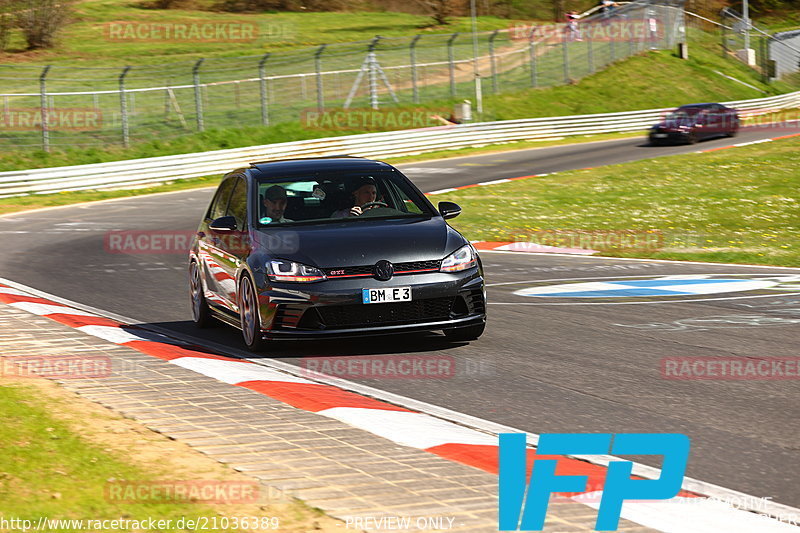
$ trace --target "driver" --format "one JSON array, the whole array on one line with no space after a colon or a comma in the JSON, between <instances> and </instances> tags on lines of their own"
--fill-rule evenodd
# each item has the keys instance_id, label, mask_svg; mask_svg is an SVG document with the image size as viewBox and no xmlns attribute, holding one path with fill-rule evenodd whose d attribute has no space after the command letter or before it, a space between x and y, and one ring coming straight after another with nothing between
<instances>
[{"instance_id":1,"label":"driver","mask_svg":"<svg viewBox=\"0 0 800 533\"><path fill-rule=\"evenodd\" d=\"M294 222L292 220L283 217L287 206L287 194L285 189L279 185L273 185L264 191L263 200L266 216L261 219L261 224L274 223Z\"/></svg>"},{"instance_id":2,"label":"driver","mask_svg":"<svg viewBox=\"0 0 800 533\"><path fill-rule=\"evenodd\" d=\"M349 189L353 203L353 207L340 209L334 212L331 216L333 218L343 218L357 216L363 214L362 206L376 201L377 195L377 188L374 179L370 177L362 177L354 182Z\"/></svg>"}]
</instances>

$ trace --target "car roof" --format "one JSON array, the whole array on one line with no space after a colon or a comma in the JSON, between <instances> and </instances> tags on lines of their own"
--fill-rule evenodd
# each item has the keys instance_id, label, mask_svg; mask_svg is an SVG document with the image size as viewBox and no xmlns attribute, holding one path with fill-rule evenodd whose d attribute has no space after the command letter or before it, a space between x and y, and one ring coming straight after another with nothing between
<instances>
[{"instance_id":1,"label":"car roof","mask_svg":"<svg viewBox=\"0 0 800 533\"><path fill-rule=\"evenodd\" d=\"M683 105L678 108L679 109L703 108L707 108L713 106L718 106L716 105L722 106L722 104L714 103L699 103L697 104L693 104Z\"/></svg>"},{"instance_id":2,"label":"car roof","mask_svg":"<svg viewBox=\"0 0 800 533\"><path fill-rule=\"evenodd\" d=\"M289 174L305 174L323 172L362 171L378 171L393 170L392 166L386 163L365 158L344 156L346 157L327 157L299 159L291 159L252 163L251 168L258 170L261 177L279 176Z\"/></svg>"}]
</instances>

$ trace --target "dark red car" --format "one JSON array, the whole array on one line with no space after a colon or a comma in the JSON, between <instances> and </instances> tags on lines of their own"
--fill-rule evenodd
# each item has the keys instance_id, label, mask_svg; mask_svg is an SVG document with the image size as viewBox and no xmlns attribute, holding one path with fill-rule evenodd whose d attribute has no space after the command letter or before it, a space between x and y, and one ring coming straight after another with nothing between
<instances>
[{"instance_id":1,"label":"dark red car","mask_svg":"<svg viewBox=\"0 0 800 533\"><path fill-rule=\"evenodd\" d=\"M649 133L650 144L685 143L693 143L705 138L721 136L734 136L738 132L740 121L736 110L717 103L683 105L666 116L662 122L653 126Z\"/></svg>"}]
</instances>

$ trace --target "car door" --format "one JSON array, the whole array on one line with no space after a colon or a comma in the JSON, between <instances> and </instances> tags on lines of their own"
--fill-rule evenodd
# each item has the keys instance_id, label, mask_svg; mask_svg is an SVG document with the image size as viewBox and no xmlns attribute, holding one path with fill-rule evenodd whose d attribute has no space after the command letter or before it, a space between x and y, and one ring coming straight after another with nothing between
<instances>
[{"instance_id":1,"label":"car door","mask_svg":"<svg viewBox=\"0 0 800 533\"><path fill-rule=\"evenodd\" d=\"M250 249L248 219L248 189L245 177L239 176L235 178L235 183L226 212L226 216L234 218L236 223L235 229L228 231L220 239L216 245L216 249L219 259L219 263L225 274L224 297L232 310L238 312L237 281L237 275L242 264L249 254Z\"/></svg>"},{"instance_id":2,"label":"car door","mask_svg":"<svg viewBox=\"0 0 800 533\"><path fill-rule=\"evenodd\" d=\"M198 235L198 256L204 275L206 287L206 297L210 304L231 308L230 295L230 276L224 266L223 253L220 246L224 232L220 232L211 228L212 222L226 215L229 203L237 178L235 176L225 178L219 187L207 213ZM235 280L232 285L235 291Z\"/></svg>"},{"instance_id":3,"label":"car door","mask_svg":"<svg viewBox=\"0 0 800 533\"><path fill-rule=\"evenodd\" d=\"M704 109L696 113L695 120L695 124L694 129L696 138L701 139L709 136L709 132L711 121L710 115L708 110Z\"/></svg>"}]
</instances>

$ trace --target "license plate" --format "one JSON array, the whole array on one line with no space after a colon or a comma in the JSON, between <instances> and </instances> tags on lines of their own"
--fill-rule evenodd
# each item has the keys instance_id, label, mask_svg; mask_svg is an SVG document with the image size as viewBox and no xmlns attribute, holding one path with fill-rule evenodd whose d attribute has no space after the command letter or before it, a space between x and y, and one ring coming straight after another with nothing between
<instances>
[{"instance_id":1,"label":"license plate","mask_svg":"<svg viewBox=\"0 0 800 533\"><path fill-rule=\"evenodd\" d=\"M367 289L362 289L362 302L365 304L393 302L410 301L412 300L411 289L410 287L399 287L395 288Z\"/></svg>"},{"instance_id":2,"label":"license plate","mask_svg":"<svg viewBox=\"0 0 800 533\"><path fill-rule=\"evenodd\" d=\"M669 134L661 133L657 133L653 135L656 138L666 138L668 135Z\"/></svg>"}]
</instances>

